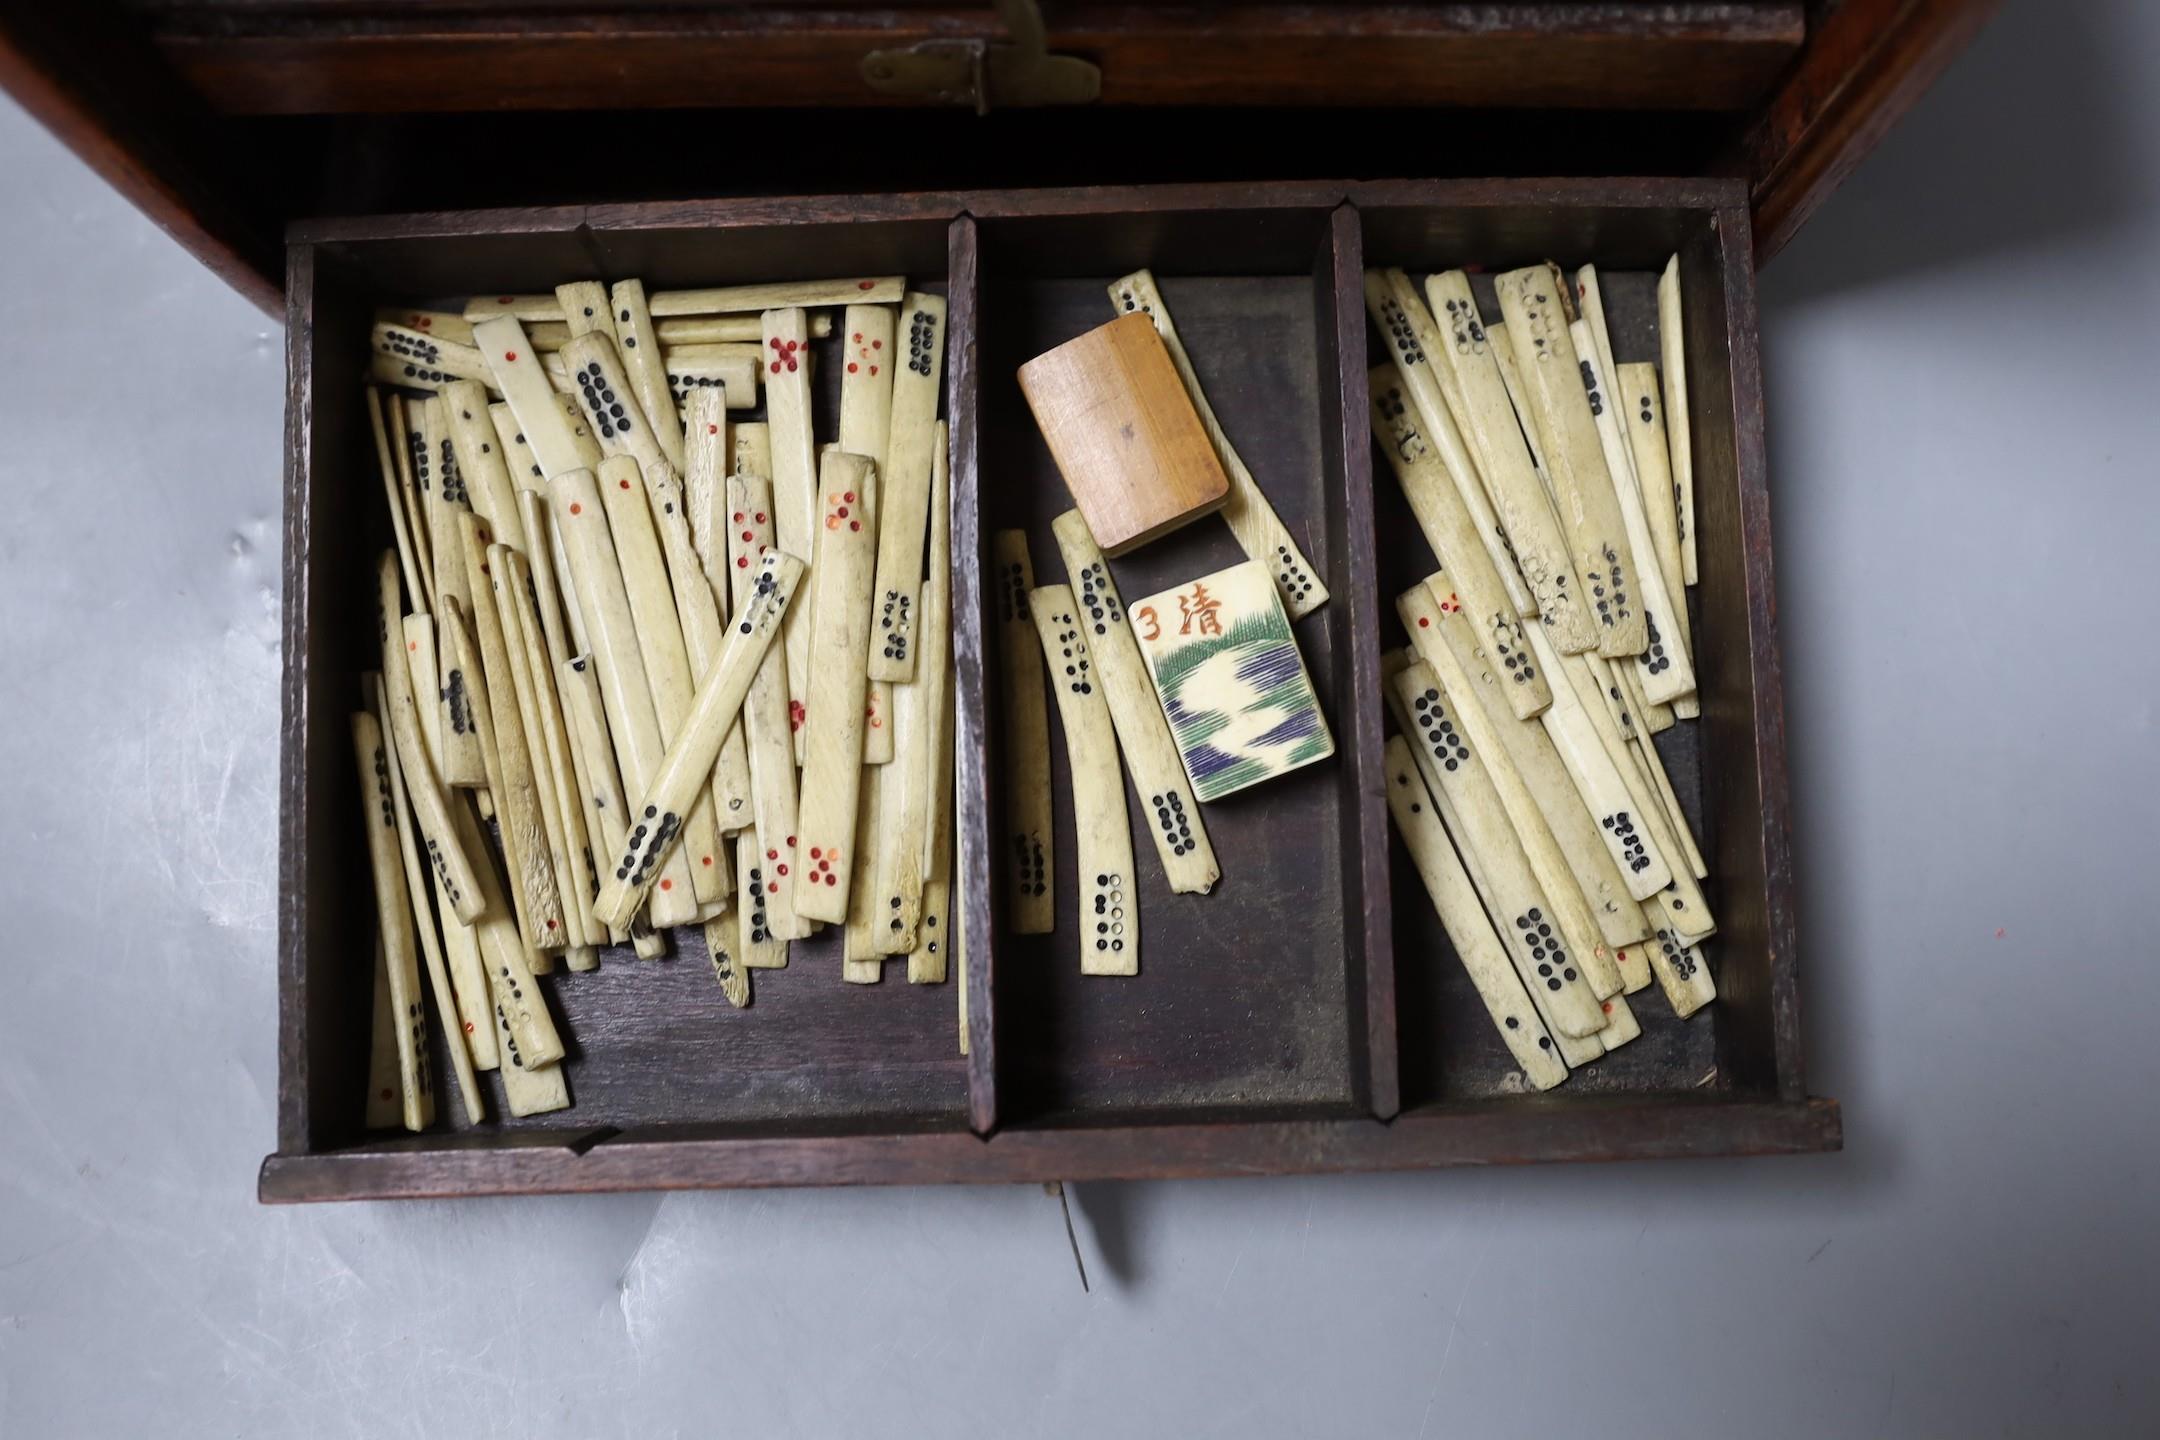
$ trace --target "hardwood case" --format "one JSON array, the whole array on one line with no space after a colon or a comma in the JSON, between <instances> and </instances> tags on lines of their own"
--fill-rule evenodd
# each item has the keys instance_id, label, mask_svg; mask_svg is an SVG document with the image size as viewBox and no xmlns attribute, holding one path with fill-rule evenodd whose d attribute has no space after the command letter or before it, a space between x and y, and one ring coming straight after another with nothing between
<instances>
[{"instance_id":1,"label":"hardwood case","mask_svg":"<svg viewBox=\"0 0 2160 1440\"><path fill-rule=\"evenodd\" d=\"M1808 1096L1800 1048L1792 876L1747 185L1736 181L1495 180L955 192L429 214L296 224L287 244L288 397L278 1145L260 1175L265 1201L686 1187L1166 1177L1822 1150L1840 1143L1837 1103ZM368 901L344 722L369 659L362 580L386 532L359 393L371 307L635 275L654 287L896 271L948 295L947 404L953 447L959 881L967 929L971 1055L957 1055L954 986L843 986L831 941L800 945L788 971L758 973L753 1007L728 1010L688 930L664 963L611 950L597 974L543 978L574 1042L570 1113L411 1136L364 1135ZM1711 861L1719 1003L1685 1024L1645 995L1642 1039L1543 1097L1499 1094L1507 1062L1406 863L1392 862L1380 773L1379 650L1401 642L1391 597L1432 563L1391 479L1374 468L1367 428L1364 266L1598 262L1620 361L1655 357L1655 270L1677 249L1686 301L1702 586L1694 593L1703 718L1662 736L1661 751ZM1108 281L1144 264L1155 271L1216 411L1333 595L1296 630L1338 744L1335 758L1206 809L1224 880L1210 897L1171 896L1141 843L1142 973L1127 980L1078 975L1062 748L1055 744L1061 931L1049 937L1002 934L992 878L999 756L984 550L994 527L1027 525L1040 584L1062 576L1047 522L1069 503L1013 378L1019 362L1109 318ZM1125 594L1136 595L1239 558L1224 527L1204 520L1111 565ZM837 366L821 366L820 420L836 407Z\"/></svg>"}]
</instances>

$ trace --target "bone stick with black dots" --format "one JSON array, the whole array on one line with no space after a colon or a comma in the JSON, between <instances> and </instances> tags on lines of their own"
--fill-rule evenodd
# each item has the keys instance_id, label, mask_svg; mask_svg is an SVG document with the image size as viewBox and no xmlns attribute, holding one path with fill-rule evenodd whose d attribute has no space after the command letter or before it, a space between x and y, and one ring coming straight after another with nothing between
<instances>
[{"instance_id":1,"label":"bone stick with black dots","mask_svg":"<svg viewBox=\"0 0 2160 1440\"><path fill-rule=\"evenodd\" d=\"M494 1069L497 1064L492 1025L488 1016L488 993L473 927L457 919L442 894L439 881L430 873L428 880L442 924L442 938L456 1003L455 1012L471 1050L473 1069L484 1071ZM416 689L436 674L435 619L425 615L406 615L404 622L409 668ZM422 737L430 767L439 749L439 734L423 722ZM475 719L481 727L484 756L491 737L482 720ZM424 707L423 721L436 713L432 707ZM488 793L484 789L473 792L476 800Z\"/></svg>"},{"instance_id":2,"label":"bone stick with black dots","mask_svg":"<svg viewBox=\"0 0 2160 1440\"><path fill-rule=\"evenodd\" d=\"M608 292L614 331L624 368L646 416L652 421L658 443L672 466L680 473L686 469L683 428L676 418L677 402L671 393L659 339L641 280L618 281Z\"/></svg>"},{"instance_id":3,"label":"bone stick with black dots","mask_svg":"<svg viewBox=\"0 0 2160 1440\"><path fill-rule=\"evenodd\" d=\"M362 807L379 929L385 949L391 1002L395 1016L402 1123L408 1131L422 1131L433 1121L434 1111L413 937L415 915L397 854L396 802L382 732L374 715L364 710L350 715L353 744L362 779Z\"/></svg>"},{"instance_id":4,"label":"bone stick with black dots","mask_svg":"<svg viewBox=\"0 0 2160 1440\"><path fill-rule=\"evenodd\" d=\"M493 724L495 763L500 773L490 776L489 790L496 807L505 860L509 865L520 927L527 945L537 953L560 948L570 943L534 766L536 758L529 743L523 703L513 671L508 629L496 599L487 548L492 536L481 521L468 513L461 520L465 572L470 580L469 611L482 662L481 675L487 690L486 707Z\"/></svg>"},{"instance_id":5,"label":"bone stick with black dots","mask_svg":"<svg viewBox=\"0 0 2160 1440\"><path fill-rule=\"evenodd\" d=\"M1112 719L1092 656L1091 636L1068 585L1039 586L1029 595L1029 609L1045 655L1064 728L1075 821L1080 923L1080 968L1083 975L1131 976L1139 973L1140 911L1123 777Z\"/></svg>"},{"instance_id":6,"label":"bone stick with black dots","mask_svg":"<svg viewBox=\"0 0 2160 1440\"><path fill-rule=\"evenodd\" d=\"M1153 819L1148 831L1173 893L1209 893L1221 874L1197 804L1113 577L1081 513L1075 508L1058 516L1051 527L1064 559L1123 757L1147 815Z\"/></svg>"},{"instance_id":7,"label":"bone stick with black dots","mask_svg":"<svg viewBox=\"0 0 2160 1440\"><path fill-rule=\"evenodd\" d=\"M1388 740L1384 756L1390 814L1455 951L1501 1037L1532 1087L1544 1091L1563 1083L1568 1073L1493 927L1481 907L1468 875L1441 825L1438 811L1411 759L1407 742L1400 735Z\"/></svg>"},{"instance_id":8,"label":"bone stick with black dots","mask_svg":"<svg viewBox=\"0 0 2160 1440\"><path fill-rule=\"evenodd\" d=\"M907 977L910 984L941 984L948 978L954 928L951 901L951 878L953 870L953 824L954 722L951 690L948 686L936 753L938 794L934 800L931 841L918 917L915 948L908 954Z\"/></svg>"},{"instance_id":9,"label":"bone stick with black dots","mask_svg":"<svg viewBox=\"0 0 2160 1440\"><path fill-rule=\"evenodd\" d=\"M429 495L429 528L434 541L435 573L444 593L461 605L466 603L468 584L462 561L459 518L472 513L461 472L456 464L442 401L431 397L421 407L422 464L433 474ZM441 669L428 700L444 712L444 745L438 758L440 779L448 786L471 788L485 783L478 740L470 725L464 691L474 677L463 676L452 654L440 654Z\"/></svg>"},{"instance_id":10,"label":"bone stick with black dots","mask_svg":"<svg viewBox=\"0 0 2160 1440\"><path fill-rule=\"evenodd\" d=\"M1504 528L1519 571L1537 603L1537 618L1557 647L1568 654L1596 648L1598 638L1568 544L1525 435L1500 367L1501 343L1485 329L1466 273L1452 270L1428 277L1426 292L1440 335L1437 364L1451 376L1464 413L1464 437L1473 448L1499 524Z\"/></svg>"},{"instance_id":11,"label":"bone stick with black dots","mask_svg":"<svg viewBox=\"0 0 2160 1440\"><path fill-rule=\"evenodd\" d=\"M1520 718L1536 715L1552 702L1547 682L1531 659L1521 622L1501 577L1476 537L1476 524L1461 500L1458 484L1448 478L1442 454L1454 456L1453 464L1468 463L1448 418L1441 413L1439 423L1450 428L1437 437L1442 448L1436 451L1424 429L1428 417L1408 404L1398 365L1383 365L1370 372L1370 419L1376 437L1434 555L1451 576L1457 595L1449 599L1472 616L1479 638L1509 675L1509 703Z\"/></svg>"},{"instance_id":12,"label":"bone stick with black dots","mask_svg":"<svg viewBox=\"0 0 2160 1440\"><path fill-rule=\"evenodd\" d=\"M1692 624L1685 601L1684 576L1662 399L1655 365L1647 362L1617 366L1616 401L1635 464L1641 498L1663 572L1669 587L1679 582L1682 593L1674 595L1674 619L1680 631L1680 643L1692 653Z\"/></svg>"},{"instance_id":13,"label":"bone stick with black dots","mask_svg":"<svg viewBox=\"0 0 2160 1440\"><path fill-rule=\"evenodd\" d=\"M663 748L676 736L692 703L696 689L673 590L638 463L626 455L603 460L597 479L634 623ZM732 903L733 889L709 784L706 796L688 807L683 819L684 858L702 921ZM666 461L655 457L650 468L666 470Z\"/></svg>"},{"instance_id":14,"label":"bone stick with black dots","mask_svg":"<svg viewBox=\"0 0 2160 1440\"><path fill-rule=\"evenodd\" d=\"M632 390L612 338L595 333L574 338L560 354L569 375L573 394L607 457L630 456L644 469L668 463L652 426Z\"/></svg>"},{"instance_id":15,"label":"bone stick with black dots","mask_svg":"<svg viewBox=\"0 0 2160 1440\"><path fill-rule=\"evenodd\" d=\"M739 836L736 866L738 896L735 919L737 927L737 961L747 969L778 969L787 967L789 940L774 929L771 891L767 883L773 872L760 831L755 826Z\"/></svg>"},{"instance_id":16,"label":"bone stick with black dots","mask_svg":"<svg viewBox=\"0 0 2160 1440\"><path fill-rule=\"evenodd\" d=\"M1031 612L1030 594L1035 585L1025 530L1002 528L992 535L992 586L995 591L1000 643L999 677L1002 720L1006 833L1004 843L994 848L1007 883L1007 917L1015 934L1048 934L1054 926L1055 879L1047 709L1041 644Z\"/></svg>"},{"instance_id":17,"label":"bone stick with black dots","mask_svg":"<svg viewBox=\"0 0 2160 1440\"><path fill-rule=\"evenodd\" d=\"M1640 654L1648 647L1640 602L1640 582L1582 378L1581 361L1569 333L1564 282L1550 266L1534 266L1500 275L1496 285L1521 379L1544 443L1544 458L1560 516L1600 636L1599 653L1612 657Z\"/></svg>"},{"instance_id":18,"label":"bone stick with black dots","mask_svg":"<svg viewBox=\"0 0 2160 1440\"><path fill-rule=\"evenodd\" d=\"M454 913L470 923L484 913L485 904L478 887L471 855L451 826L446 798L434 771L417 766L407 780L423 842ZM393 618L402 619L398 605L399 569L395 553L386 550L379 555L375 579L380 663L388 695L388 722L402 753L424 758L415 697L406 666L402 624L392 625Z\"/></svg>"},{"instance_id":19,"label":"bone stick with black dots","mask_svg":"<svg viewBox=\"0 0 2160 1440\"><path fill-rule=\"evenodd\" d=\"M665 466L645 473L648 506L662 544L692 677L701 682L715 662L724 640L730 593L724 575L716 581L694 541L688 487ZM739 722L724 740L713 778L713 800L718 828L723 835L737 833L753 824L754 814L745 727ZM725 432L707 403L699 405L700 431L686 446L696 480L708 499L718 492L724 505Z\"/></svg>"},{"instance_id":20,"label":"bone stick with black dots","mask_svg":"<svg viewBox=\"0 0 2160 1440\"><path fill-rule=\"evenodd\" d=\"M1293 621L1325 604L1329 595L1317 571L1278 516L1227 435L1205 395L1190 358L1150 270L1140 269L1113 282L1107 291L1114 309L1123 314L1137 310L1150 315L1229 481L1229 493L1219 512L1247 557L1265 563L1287 613Z\"/></svg>"},{"instance_id":21,"label":"bone stick with black dots","mask_svg":"<svg viewBox=\"0 0 2160 1440\"><path fill-rule=\"evenodd\" d=\"M799 806L803 873L794 894L797 915L830 923L844 923L858 856L854 855L863 766L870 588L874 563L875 538L872 489L877 477L869 460L834 450L822 457L819 539L811 600L814 629L808 651L816 659L809 679Z\"/></svg>"},{"instance_id":22,"label":"bone stick with black dots","mask_svg":"<svg viewBox=\"0 0 2160 1440\"><path fill-rule=\"evenodd\" d=\"M428 613L430 592L423 583L416 559L413 539L385 424L382 397L374 385L365 388L366 404L387 506L391 518L406 591L420 613Z\"/></svg>"},{"instance_id":23,"label":"bone stick with black dots","mask_svg":"<svg viewBox=\"0 0 2160 1440\"><path fill-rule=\"evenodd\" d=\"M478 1124L486 1117L462 1013L464 1008L454 988L430 907L423 898L425 882L407 811L409 801L403 778L401 758L393 739L383 735L382 751L387 767L399 854L407 897L419 934L421 955L436 1004L459 1093L469 1123ZM379 716L388 706L380 674L370 674L366 681L372 713ZM452 916L444 928L454 931L464 929ZM424 1034L413 1037L424 1055Z\"/></svg>"},{"instance_id":24,"label":"bone stick with black dots","mask_svg":"<svg viewBox=\"0 0 2160 1440\"><path fill-rule=\"evenodd\" d=\"M409 426L404 398L393 394L386 401L387 440L394 457L402 506L415 552L416 565L426 592L426 602L416 602L416 608L431 609L436 595L432 541L427 526L427 506L414 465L416 449L421 443Z\"/></svg>"},{"instance_id":25,"label":"bone stick with black dots","mask_svg":"<svg viewBox=\"0 0 2160 1440\"><path fill-rule=\"evenodd\" d=\"M797 781L784 646L772 646L764 656L745 703L742 726L747 744L758 845L755 854L767 919L765 926L780 942L803 937L809 932L795 914L793 896L801 881ZM726 479L723 558L731 594L731 611L738 614L750 600L758 568L774 543L771 486L758 474L741 474ZM765 964L771 952L746 946L745 964ZM780 949L776 963L786 964L785 948Z\"/></svg>"},{"instance_id":26,"label":"bone stick with black dots","mask_svg":"<svg viewBox=\"0 0 2160 1440\"><path fill-rule=\"evenodd\" d=\"M762 319L767 352L764 357L769 471L764 472L771 479L775 545L788 553L815 558L818 539L817 525L819 478L809 385L806 317L799 307L764 311ZM797 607L783 636L796 761L803 762L811 647L811 605Z\"/></svg>"},{"instance_id":27,"label":"bone stick with black dots","mask_svg":"<svg viewBox=\"0 0 2160 1440\"><path fill-rule=\"evenodd\" d=\"M589 796L590 832L600 860L620 852L626 836L629 805L620 785L614 752L607 733L603 704L590 655L580 654L558 667L557 677L575 742L584 756L587 781L592 788ZM656 959L665 953L664 941L642 914L625 927L610 927L611 938L627 934L639 958Z\"/></svg>"},{"instance_id":28,"label":"bone stick with black dots","mask_svg":"<svg viewBox=\"0 0 2160 1440\"><path fill-rule=\"evenodd\" d=\"M1406 399L1429 448L1437 452L1470 523L1469 532L1488 556L1492 571L1504 585L1513 616L1536 616L1539 597L1523 579L1473 456L1460 433L1467 420L1465 400L1453 392L1453 371L1440 369L1433 359L1445 346L1444 336L1406 274L1398 269L1367 271L1363 279L1368 313L1389 342L1389 355Z\"/></svg>"},{"instance_id":29,"label":"bone stick with black dots","mask_svg":"<svg viewBox=\"0 0 2160 1440\"><path fill-rule=\"evenodd\" d=\"M1686 344L1678 254L1673 255L1663 271L1658 288L1660 350L1663 375L1666 424L1670 450L1670 468L1678 520L1683 582L1692 586L1698 581L1693 458L1686 372Z\"/></svg>"},{"instance_id":30,"label":"bone stick with black dots","mask_svg":"<svg viewBox=\"0 0 2160 1440\"><path fill-rule=\"evenodd\" d=\"M519 490L500 442L485 388L476 382L459 382L443 389L439 401L470 507L489 522L497 539L530 554L532 540L527 536L517 501Z\"/></svg>"},{"instance_id":31,"label":"bone stick with black dots","mask_svg":"<svg viewBox=\"0 0 2160 1440\"><path fill-rule=\"evenodd\" d=\"M1473 645L1456 644L1471 637L1440 605L1440 592L1430 580L1398 597L1397 612L1412 635L1415 651L1454 698L1452 722L1471 746L1499 801L1568 949L1576 956L1594 994L1601 999L1625 988L1627 977L1619 964L1619 951L1605 941L1600 922L1503 739L1505 731L1480 700L1479 690L1489 686L1490 661ZM1454 791L1442 782L1443 756L1405 711L1404 728L1421 763L1434 762L1429 784L1446 810ZM1468 844L1473 876L1478 876L1477 847ZM1510 725L1537 724L1516 719L1507 716Z\"/></svg>"},{"instance_id":32,"label":"bone stick with black dots","mask_svg":"<svg viewBox=\"0 0 2160 1440\"><path fill-rule=\"evenodd\" d=\"M1587 975L1587 958L1578 948L1581 942L1563 931L1558 913L1541 888L1484 762L1483 750L1472 747L1467 710L1478 703L1472 695L1458 695L1429 667L1421 664L1405 669L1391 682L1411 720L1410 743L1428 748L1438 788L1450 804L1449 829L1463 849L1476 852L1481 864L1481 893L1526 986L1543 989L1549 1017L1560 1032L1573 1037L1588 1036L1608 1023ZM1610 972L1607 996L1621 989L1616 968Z\"/></svg>"},{"instance_id":33,"label":"bone stick with black dots","mask_svg":"<svg viewBox=\"0 0 2160 1440\"><path fill-rule=\"evenodd\" d=\"M650 312L657 318L765 311L781 308L839 306L854 304L889 304L900 300L905 290L904 276L854 277L821 281L796 281L656 292L650 297Z\"/></svg>"},{"instance_id":34,"label":"bone stick with black dots","mask_svg":"<svg viewBox=\"0 0 2160 1440\"><path fill-rule=\"evenodd\" d=\"M489 556L507 644L511 646L512 675L518 691L543 819L546 825L569 942L565 961L573 972L597 968L597 949L608 937L591 916L591 902L596 885L552 672L537 630L532 579L523 557L506 545L491 546Z\"/></svg>"},{"instance_id":35,"label":"bone stick with black dots","mask_svg":"<svg viewBox=\"0 0 2160 1440\"><path fill-rule=\"evenodd\" d=\"M934 461L940 453L938 411L947 311L943 298L911 292L901 306L888 369L893 377L885 464L881 469L882 497L870 667L871 678L890 682L912 679L917 665L916 627Z\"/></svg>"},{"instance_id":36,"label":"bone stick with black dots","mask_svg":"<svg viewBox=\"0 0 2160 1440\"><path fill-rule=\"evenodd\" d=\"M704 790L727 729L735 723L759 663L798 587L804 568L796 558L776 552L767 556L750 599L731 623L728 643L713 671L701 687L681 729L667 749L631 815L631 827L597 903L595 912L607 923L626 926L659 876L661 863L678 838L682 820L697 795Z\"/></svg>"},{"instance_id":37,"label":"bone stick with black dots","mask_svg":"<svg viewBox=\"0 0 2160 1440\"><path fill-rule=\"evenodd\" d=\"M516 421L544 481L592 463L576 440L538 354L533 349L521 325L514 318L486 319L474 325L475 341Z\"/></svg>"},{"instance_id":38,"label":"bone stick with black dots","mask_svg":"<svg viewBox=\"0 0 2160 1440\"><path fill-rule=\"evenodd\" d=\"M1597 368L1594 333L1586 322L1578 319L1569 327L1581 361L1583 380L1636 567L1648 648L1632 660L1647 699L1664 704L1695 690L1696 680L1685 647L1678 644L1675 596L1682 593L1677 577L1668 585L1635 481L1632 460L1605 372Z\"/></svg>"},{"instance_id":39,"label":"bone stick with black dots","mask_svg":"<svg viewBox=\"0 0 2160 1440\"><path fill-rule=\"evenodd\" d=\"M893 842L882 851L878 883L880 953L909 954L919 949L917 933L935 844L935 813L949 784L942 779L941 752L953 743L944 729L950 691L950 546L949 473L942 425L933 425L934 461L929 489L929 576L921 587L921 625L913 678L895 686L896 758L885 781L893 787L892 813L896 816Z\"/></svg>"},{"instance_id":40,"label":"bone stick with black dots","mask_svg":"<svg viewBox=\"0 0 2160 1440\"><path fill-rule=\"evenodd\" d=\"M1580 701L1579 707L1633 806L1630 815L1643 841L1665 858L1673 873L1662 890L1684 936L1693 944L1713 933L1716 925L1684 852L1666 817L1664 806L1634 750L1624 738L1611 715L1595 702L1594 679L1579 664L1580 657L1565 657L1560 664L1561 677ZM1576 763L1569 756L1571 773Z\"/></svg>"},{"instance_id":41,"label":"bone stick with black dots","mask_svg":"<svg viewBox=\"0 0 2160 1440\"><path fill-rule=\"evenodd\" d=\"M596 477L591 471L573 470L550 481L555 517L563 532L574 585L587 621L594 668L625 793L634 793L647 787L665 748L630 601ZM651 904L651 923L660 929L695 922L699 909L686 861L678 854L664 864Z\"/></svg>"},{"instance_id":42,"label":"bone stick with black dots","mask_svg":"<svg viewBox=\"0 0 2160 1440\"><path fill-rule=\"evenodd\" d=\"M1640 903L1629 892L1624 876L1541 723L1516 718L1508 707L1502 682L1475 643L1475 638L1460 616L1448 616L1434 607L1434 627L1465 672L1485 714L1487 728L1472 733L1485 735L1487 754L1504 753L1508 763L1487 765L1547 895L1567 890L1556 877L1556 869L1568 872L1621 976L1624 990L1637 990L1651 981L1646 958L1631 967L1627 952L1649 936L1651 927Z\"/></svg>"}]
</instances>

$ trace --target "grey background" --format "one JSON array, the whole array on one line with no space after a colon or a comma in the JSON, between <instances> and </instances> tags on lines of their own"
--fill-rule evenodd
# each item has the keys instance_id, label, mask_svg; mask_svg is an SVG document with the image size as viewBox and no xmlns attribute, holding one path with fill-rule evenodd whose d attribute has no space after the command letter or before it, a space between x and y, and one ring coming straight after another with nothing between
<instances>
[{"instance_id":1,"label":"grey background","mask_svg":"<svg viewBox=\"0 0 2160 1440\"><path fill-rule=\"evenodd\" d=\"M1053 1203L1031 1187L258 1208L252 1178L275 1129L272 956L281 337L13 110L0 112L0 748L0 1435L963 1435L1339 1435L1552 1434L1946 1435L2150 1433L2160 1420L2155 1368L2155 929L2160 661L2154 623L2160 397L2153 386L2160 13L2148 5L2014 6L1765 276L1763 309L1812 1085L1846 1102L1849 1150L1826 1158L1079 1188L1081 1233L1099 1284L1080 1294Z\"/></svg>"}]
</instances>

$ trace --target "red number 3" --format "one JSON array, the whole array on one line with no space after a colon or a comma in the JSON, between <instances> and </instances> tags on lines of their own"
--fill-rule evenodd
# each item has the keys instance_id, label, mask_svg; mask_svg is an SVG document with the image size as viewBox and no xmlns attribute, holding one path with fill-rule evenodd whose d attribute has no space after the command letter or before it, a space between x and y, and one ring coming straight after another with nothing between
<instances>
[{"instance_id":1,"label":"red number 3","mask_svg":"<svg viewBox=\"0 0 2160 1440\"><path fill-rule=\"evenodd\" d=\"M1154 606L1143 606L1136 613L1144 619L1150 628L1141 638L1148 641L1153 641L1159 639L1161 632L1161 627Z\"/></svg>"}]
</instances>

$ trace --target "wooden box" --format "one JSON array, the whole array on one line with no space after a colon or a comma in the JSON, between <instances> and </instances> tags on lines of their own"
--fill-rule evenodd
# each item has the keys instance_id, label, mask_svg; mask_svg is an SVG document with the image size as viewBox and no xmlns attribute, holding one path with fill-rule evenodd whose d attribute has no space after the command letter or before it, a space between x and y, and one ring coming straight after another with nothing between
<instances>
[{"instance_id":1,"label":"wooden box","mask_svg":"<svg viewBox=\"0 0 2160 1440\"><path fill-rule=\"evenodd\" d=\"M296 225L288 251L287 610L280 935L281 1067L278 1148L260 1178L265 1200L733 1185L1075 1179L1378 1169L1450 1164L1819 1150L1839 1143L1836 1103L1807 1096L1799 1042L1791 869L1746 188L1737 182L1589 180L1210 186L733 201L367 218ZM570 1113L413 1136L363 1136L366 897L343 720L369 656L359 598L379 502L358 390L370 307L637 274L654 287L896 271L949 295L948 402L954 449L960 878L968 937L970 1055L957 1054L954 987L843 986L829 943L800 946L788 971L760 973L751 1009L727 1009L688 931L663 964L609 952L598 974L544 979L575 1042ZM1641 1040L1544 1097L1499 1094L1504 1060L1413 878L1391 855L1379 770L1381 647L1398 643L1391 596L1432 562L1367 439L1364 266L1597 260L1622 360L1653 353L1653 270L1674 250L1682 255L1703 582L1696 594L1704 718L1667 734L1662 751L1712 859L1719 1004L1684 1025L1646 997ZM1060 934L1012 937L997 922L997 653L982 562L992 528L1026 524L1042 581L1061 573L1047 521L1069 503L1013 376L1019 362L1109 317L1108 281L1143 264L1155 270L1214 406L1334 596L1296 628L1339 747L1335 758L1207 809L1225 880L1211 897L1168 897L1152 862L1142 863L1143 962L1138 978L1082 981L1074 958L1069 857L1060 876ZM1227 530L1203 521L1113 564L1132 595L1237 559ZM1060 857L1072 853L1061 749L1055 745Z\"/></svg>"}]
</instances>

